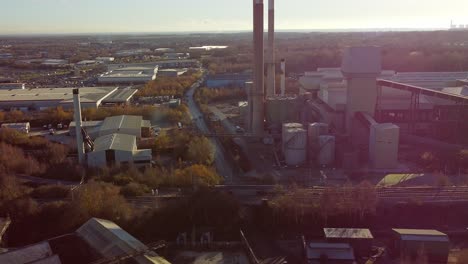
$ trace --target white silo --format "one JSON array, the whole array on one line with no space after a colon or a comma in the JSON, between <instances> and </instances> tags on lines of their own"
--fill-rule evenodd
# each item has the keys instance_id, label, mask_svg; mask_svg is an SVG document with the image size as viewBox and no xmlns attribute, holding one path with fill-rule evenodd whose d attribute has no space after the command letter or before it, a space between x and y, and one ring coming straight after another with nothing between
<instances>
[{"instance_id":1,"label":"white silo","mask_svg":"<svg viewBox=\"0 0 468 264\"><path fill-rule=\"evenodd\" d=\"M319 142L319 150L317 160L319 165L322 166L329 166L333 164L335 160L335 137L333 136L323 135L325 136L319 136L318 140Z\"/></svg>"},{"instance_id":2,"label":"white silo","mask_svg":"<svg viewBox=\"0 0 468 264\"><path fill-rule=\"evenodd\" d=\"M303 128L303 125L299 123L284 123L282 126L282 149L283 155L285 152L285 144L287 140L287 136L290 134L287 134L287 130L293 128Z\"/></svg>"},{"instance_id":3,"label":"white silo","mask_svg":"<svg viewBox=\"0 0 468 264\"><path fill-rule=\"evenodd\" d=\"M303 164L306 160L307 146L307 131L302 128L290 128L286 131L286 135L285 150L285 156L286 164L290 166L295 166Z\"/></svg>"}]
</instances>

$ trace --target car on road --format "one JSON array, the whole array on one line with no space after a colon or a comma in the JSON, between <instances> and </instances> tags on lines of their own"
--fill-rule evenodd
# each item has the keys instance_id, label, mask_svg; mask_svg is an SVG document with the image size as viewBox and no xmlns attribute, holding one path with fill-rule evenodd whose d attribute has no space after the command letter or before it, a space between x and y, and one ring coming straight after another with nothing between
<instances>
[{"instance_id":1,"label":"car on road","mask_svg":"<svg viewBox=\"0 0 468 264\"><path fill-rule=\"evenodd\" d=\"M236 126L235 129L236 133L243 133L246 131L244 129L239 126Z\"/></svg>"},{"instance_id":2,"label":"car on road","mask_svg":"<svg viewBox=\"0 0 468 264\"><path fill-rule=\"evenodd\" d=\"M55 130L51 128L50 130L49 128L49 135L55 135Z\"/></svg>"}]
</instances>

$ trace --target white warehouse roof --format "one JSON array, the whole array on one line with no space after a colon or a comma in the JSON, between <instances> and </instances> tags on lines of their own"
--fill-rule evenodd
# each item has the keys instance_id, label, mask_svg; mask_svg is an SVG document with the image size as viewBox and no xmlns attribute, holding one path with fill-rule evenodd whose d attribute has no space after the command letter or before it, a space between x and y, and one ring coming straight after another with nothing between
<instances>
[{"instance_id":1,"label":"white warehouse roof","mask_svg":"<svg viewBox=\"0 0 468 264\"><path fill-rule=\"evenodd\" d=\"M109 134L111 135L102 136L96 139L94 143L94 151L104 151L109 149L118 150L129 151L133 151L137 149L136 142L136 137L134 136L122 134Z\"/></svg>"},{"instance_id":2,"label":"white warehouse roof","mask_svg":"<svg viewBox=\"0 0 468 264\"><path fill-rule=\"evenodd\" d=\"M103 123L100 129L100 136L108 135L111 134L116 133L133 135L137 137L141 137L141 130L143 118L140 116L122 115L120 116L114 116L106 118Z\"/></svg>"}]
</instances>

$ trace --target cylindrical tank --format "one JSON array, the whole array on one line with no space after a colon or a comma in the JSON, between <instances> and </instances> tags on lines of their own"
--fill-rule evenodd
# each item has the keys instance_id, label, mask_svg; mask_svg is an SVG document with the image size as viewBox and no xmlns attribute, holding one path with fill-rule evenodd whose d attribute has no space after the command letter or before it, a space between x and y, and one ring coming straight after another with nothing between
<instances>
[{"instance_id":1,"label":"cylindrical tank","mask_svg":"<svg viewBox=\"0 0 468 264\"><path fill-rule=\"evenodd\" d=\"M319 145L319 150L317 160L319 165L322 166L329 166L333 164L334 163L335 155L335 138L334 136L330 136L324 135L325 136L320 136L318 137Z\"/></svg>"},{"instance_id":2,"label":"cylindrical tank","mask_svg":"<svg viewBox=\"0 0 468 264\"><path fill-rule=\"evenodd\" d=\"M300 128L289 128L286 132L285 152L285 156L286 164L290 166L295 166L303 164L306 160L307 133L306 129Z\"/></svg>"},{"instance_id":3,"label":"cylindrical tank","mask_svg":"<svg viewBox=\"0 0 468 264\"><path fill-rule=\"evenodd\" d=\"M287 134L287 130L293 128L303 128L303 125L299 123L284 123L282 126L282 149L283 155L285 152L285 145L287 141L287 136L290 136Z\"/></svg>"}]
</instances>

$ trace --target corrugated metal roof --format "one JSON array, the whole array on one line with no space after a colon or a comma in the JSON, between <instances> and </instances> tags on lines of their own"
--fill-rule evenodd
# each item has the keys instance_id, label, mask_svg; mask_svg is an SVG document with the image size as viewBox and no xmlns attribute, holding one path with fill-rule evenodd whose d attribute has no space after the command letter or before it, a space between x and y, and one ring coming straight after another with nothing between
<instances>
[{"instance_id":1,"label":"corrugated metal roof","mask_svg":"<svg viewBox=\"0 0 468 264\"><path fill-rule=\"evenodd\" d=\"M51 248L48 242L43 242L28 246L1 254L0 255L0 263L29 263L37 261L43 259L45 259L53 255Z\"/></svg>"},{"instance_id":2,"label":"corrugated metal roof","mask_svg":"<svg viewBox=\"0 0 468 264\"><path fill-rule=\"evenodd\" d=\"M136 137L131 135L119 134L109 134L111 135L102 136L96 139L94 143L94 151L103 151L112 149L113 150L132 151L136 150Z\"/></svg>"},{"instance_id":3,"label":"corrugated metal roof","mask_svg":"<svg viewBox=\"0 0 468 264\"><path fill-rule=\"evenodd\" d=\"M373 239L373 237L369 229L363 229L343 228L324 228L324 233L326 238L342 238L363 239Z\"/></svg>"},{"instance_id":4,"label":"corrugated metal roof","mask_svg":"<svg viewBox=\"0 0 468 264\"><path fill-rule=\"evenodd\" d=\"M135 94L138 90L136 89L132 89L127 88L123 89L119 89L103 100L103 103L124 103L130 100Z\"/></svg>"},{"instance_id":5,"label":"corrugated metal roof","mask_svg":"<svg viewBox=\"0 0 468 264\"><path fill-rule=\"evenodd\" d=\"M77 230L77 233L98 252L106 257L113 257L125 254L133 253L136 251L143 251L148 250L148 247L113 222L108 220L92 218ZM142 256L134 258L134 263L169 263L162 258L160 258L155 252L150 251Z\"/></svg>"},{"instance_id":6,"label":"corrugated metal roof","mask_svg":"<svg viewBox=\"0 0 468 264\"><path fill-rule=\"evenodd\" d=\"M400 235L400 236L402 240L419 241L437 241L448 242L449 240L447 235L441 232L436 230L416 229L391 229L395 232Z\"/></svg>"},{"instance_id":7,"label":"corrugated metal roof","mask_svg":"<svg viewBox=\"0 0 468 264\"><path fill-rule=\"evenodd\" d=\"M121 129L141 129L141 125L143 118L140 116L120 115L122 116L115 116L106 118L103 123L101 127L101 131L113 130L117 132Z\"/></svg>"}]
</instances>

